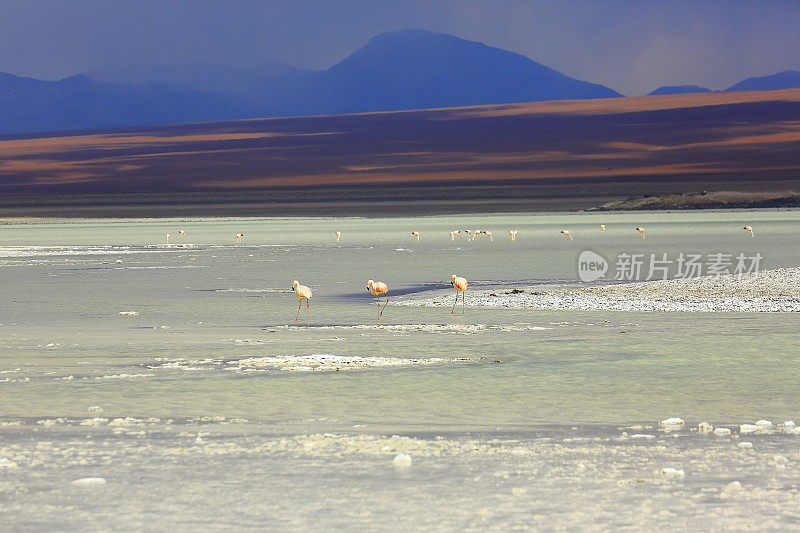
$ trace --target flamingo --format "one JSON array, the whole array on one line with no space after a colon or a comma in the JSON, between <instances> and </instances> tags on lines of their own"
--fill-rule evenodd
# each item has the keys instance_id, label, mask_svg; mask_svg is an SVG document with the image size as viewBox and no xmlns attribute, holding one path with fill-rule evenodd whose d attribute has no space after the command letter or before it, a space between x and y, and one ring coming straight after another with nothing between
<instances>
[{"instance_id":1,"label":"flamingo","mask_svg":"<svg viewBox=\"0 0 800 533\"><path fill-rule=\"evenodd\" d=\"M463 230L463 233L465 233L468 241L471 241L473 238L473 232L470 230Z\"/></svg>"},{"instance_id":2,"label":"flamingo","mask_svg":"<svg viewBox=\"0 0 800 533\"><path fill-rule=\"evenodd\" d=\"M389 299L388 296L388 292L389 290L388 285L380 281L376 282L370 279L367 283L367 289L373 297L377 297L384 296L386 300L384 306L380 309L379 318L382 317L382 314L388 304Z\"/></svg>"},{"instance_id":3,"label":"flamingo","mask_svg":"<svg viewBox=\"0 0 800 533\"><path fill-rule=\"evenodd\" d=\"M600 224L599 227L601 231L606 231L606 227L605 224Z\"/></svg>"},{"instance_id":4,"label":"flamingo","mask_svg":"<svg viewBox=\"0 0 800 533\"><path fill-rule=\"evenodd\" d=\"M340 241L341 235L342 235L341 231L337 231L335 232L336 242L339 243Z\"/></svg>"},{"instance_id":5,"label":"flamingo","mask_svg":"<svg viewBox=\"0 0 800 533\"><path fill-rule=\"evenodd\" d=\"M179 229L178 232L181 238L185 239L187 237L187 233L185 230L181 229Z\"/></svg>"},{"instance_id":6,"label":"flamingo","mask_svg":"<svg viewBox=\"0 0 800 533\"><path fill-rule=\"evenodd\" d=\"M750 237L754 237L754 234L752 226L747 225L743 227L742 230L749 234Z\"/></svg>"},{"instance_id":7,"label":"flamingo","mask_svg":"<svg viewBox=\"0 0 800 533\"><path fill-rule=\"evenodd\" d=\"M507 234L509 239L513 242L516 242L516 240L518 232L517 230L507 230Z\"/></svg>"},{"instance_id":8,"label":"flamingo","mask_svg":"<svg viewBox=\"0 0 800 533\"><path fill-rule=\"evenodd\" d=\"M452 241L453 241L460 237L461 231L459 230L455 230L457 231L450 231L449 233L451 240Z\"/></svg>"},{"instance_id":9,"label":"flamingo","mask_svg":"<svg viewBox=\"0 0 800 533\"><path fill-rule=\"evenodd\" d=\"M413 238L418 242L420 242L420 232L418 231L412 231L411 234L412 238Z\"/></svg>"},{"instance_id":10,"label":"flamingo","mask_svg":"<svg viewBox=\"0 0 800 533\"><path fill-rule=\"evenodd\" d=\"M165 236L166 240L166 244L169 244L170 238L171 236L168 232Z\"/></svg>"},{"instance_id":11,"label":"flamingo","mask_svg":"<svg viewBox=\"0 0 800 533\"><path fill-rule=\"evenodd\" d=\"M454 274L451 277L451 284L454 288L456 292L456 297L451 313L455 313L455 307L457 303L459 292L462 296L462 315L465 311L464 309L465 303L465 299L464 301L465 294L468 288L468 284L467 280L463 277L459 277Z\"/></svg>"},{"instance_id":12,"label":"flamingo","mask_svg":"<svg viewBox=\"0 0 800 533\"><path fill-rule=\"evenodd\" d=\"M312 297L312 292L310 288L304 285L300 285L299 281L295 280L292 283L292 287L299 302L298 308L296 316L296 320L300 319L299 318L299 313L303 302L305 299L307 306L307 312L310 317L310 301Z\"/></svg>"},{"instance_id":13,"label":"flamingo","mask_svg":"<svg viewBox=\"0 0 800 533\"><path fill-rule=\"evenodd\" d=\"M563 236L565 240L573 240L573 238L569 230L563 229L560 232Z\"/></svg>"},{"instance_id":14,"label":"flamingo","mask_svg":"<svg viewBox=\"0 0 800 533\"><path fill-rule=\"evenodd\" d=\"M236 243L240 243L245 234L242 233L238 233L235 235L235 239Z\"/></svg>"},{"instance_id":15,"label":"flamingo","mask_svg":"<svg viewBox=\"0 0 800 533\"><path fill-rule=\"evenodd\" d=\"M479 235L483 235L487 236L493 243L493 234L491 231L483 230L475 230L473 239L476 239Z\"/></svg>"},{"instance_id":16,"label":"flamingo","mask_svg":"<svg viewBox=\"0 0 800 533\"><path fill-rule=\"evenodd\" d=\"M637 227L635 228L639 235L642 239L645 239L646 236L646 232L644 228L642 227Z\"/></svg>"}]
</instances>

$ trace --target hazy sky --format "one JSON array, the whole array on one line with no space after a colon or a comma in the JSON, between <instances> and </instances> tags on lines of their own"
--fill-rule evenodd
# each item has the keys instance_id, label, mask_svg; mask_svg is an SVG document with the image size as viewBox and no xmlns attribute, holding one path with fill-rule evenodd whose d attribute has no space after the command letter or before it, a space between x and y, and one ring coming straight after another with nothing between
<instances>
[{"instance_id":1,"label":"hazy sky","mask_svg":"<svg viewBox=\"0 0 800 533\"><path fill-rule=\"evenodd\" d=\"M240 66L278 60L300 67L324 69L365 44L374 34L411 27L444 32L520 53L574 77L604 84L626 94L643 94L659 86L696 83L719 90L747 77L800 68L800 0L692 0L520 1L442 0L293 1L193 0L0 0L0 71L52 80L99 67L129 63L160 64L203 61Z\"/></svg>"}]
</instances>

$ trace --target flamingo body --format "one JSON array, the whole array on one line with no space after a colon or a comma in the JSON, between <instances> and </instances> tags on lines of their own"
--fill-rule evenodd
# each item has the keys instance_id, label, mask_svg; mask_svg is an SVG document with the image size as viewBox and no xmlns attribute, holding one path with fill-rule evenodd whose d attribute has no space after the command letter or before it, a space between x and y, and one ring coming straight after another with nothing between
<instances>
[{"instance_id":1,"label":"flamingo body","mask_svg":"<svg viewBox=\"0 0 800 533\"><path fill-rule=\"evenodd\" d=\"M456 297L451 313L455 313L455 307L457 303L459 294L461 294L462 298L462 315L465 311L465 294L468 289L468 283L466 279L453 274L451 277L451 284L454 288L456 292Z\"/></svg>"},{"instance_id":2,"label":"flamingo body","mask_svg":"<svg viewBox=\"0 0 800 533\"><path fill-rule=\"evenodd\" d=\"M375 281L370 279L367 283L367 289L373 297L379 298L380 296L384 296L386 300L384 306L380 309L379 316L380 318L383 312L388 304L389 299L388 294L389 289L387 284L379 281Z\"/></svg>"},{"instance_id":3,"label":"flamingo body","mask_svg":"<svg viewBox=\"0 0 800 533\"><path fill-rule=\"evenodd\" d=\"M312 292L310 288L306 286L302 285L296 279L292 283L292 287L299 302L298 308L296 316L296 321L299 317L300 308L301 308L304 301L306 302L307 312L310 316L310 301L312 298Z\"/></svg>"}]
</instances>

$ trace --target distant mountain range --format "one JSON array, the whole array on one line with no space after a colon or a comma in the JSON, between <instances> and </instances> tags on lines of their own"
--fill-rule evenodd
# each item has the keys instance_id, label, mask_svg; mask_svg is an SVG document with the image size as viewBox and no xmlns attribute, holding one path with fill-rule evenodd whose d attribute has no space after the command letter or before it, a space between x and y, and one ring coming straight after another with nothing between
<instances>
[{"instance_id":1,"label":"distant mountain range","mask_svg":"<svg viewBox=\"0 0 800 533\"><path fill-rule=\"evenodd\" d=\"M773 90L800 88L800 71L784 71L772 75L760 77L751 77L737 83L721 92ZM683 85L679 86L663 86L648 94L654 96L661 95L700 93L716 92L704 87L693 85Z\"/></svg>"},{"instance_id":2,"label":"distant mountain range","mask_svg":"<svg viewBox=\"0 0 800 533\"><path fill-rule=\"evenodd\" d=\"M648 94L652 96L682 94L699 93L707 93L714 92L710 89L694 85L682 85L678 86L662 86Z\"/></svg>"},{"instance_id":3,"label":"distant mountain range","mask_svg":"<svg viewBox=\"0 0 800 533\"><path fill-rule=\"evenodd\" d=\"M42 81L0 73L0 134L16 134L221 120L244 118L403 110L535 101L608 98L623 96L608 87L571 78L518 54L448 35L417 30L406 30L378 35L353 54L324 71L301 70L278 62L254 67L226 67L209 64L158 66L117 66L54 81ZM728 90L800 87L800 72L788 72L769 77L746 80ZM661 87L652 94L670 94L710 91L698 86Z\"/></svg>"},{"instance_id":4,"label":"distant mountain range","mask_svg":"<svg viewBox=\"0 0 800 533\"><path fill-rule=\"evenodd\" d=\"M776 90L800 87L800 71L784 71L768 76L748 78L728 88L727 91L741 91L764 90Z\"/></svg>"}]
</instances>

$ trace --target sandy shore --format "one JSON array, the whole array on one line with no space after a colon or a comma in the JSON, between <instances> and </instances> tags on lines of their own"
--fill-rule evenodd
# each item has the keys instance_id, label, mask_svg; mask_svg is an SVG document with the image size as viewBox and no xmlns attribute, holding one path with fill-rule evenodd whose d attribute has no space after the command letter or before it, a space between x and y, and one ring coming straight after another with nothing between
<instances>
[{"instance_id":1,"label":"sandy shore","mask_svg":"<svg viewBox=\"0 0 800 533\"><path fill-rule=\"evenodd\" d=\"M697 278L642 282L544 290L540 287L534 288L516 288L506 291L488 291L470 290L465 303L470 307L499 307L546 310L684 311L697 312L800 312L800 268L783 268L742 275L709 276ZM449 291L429 298L406 297L395 301L395 305L433 307L452 306L452 295Z\"/></svg>"}]
</instances>

